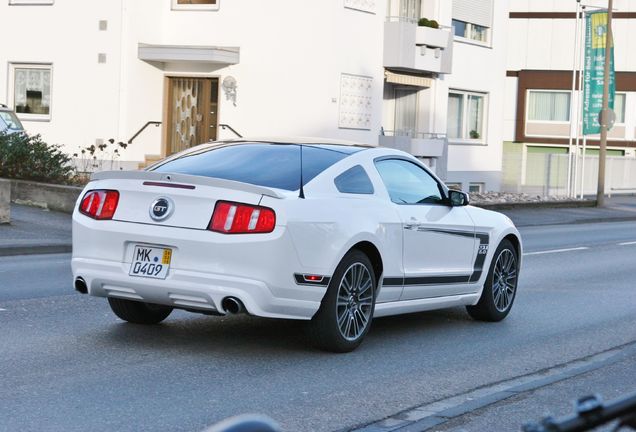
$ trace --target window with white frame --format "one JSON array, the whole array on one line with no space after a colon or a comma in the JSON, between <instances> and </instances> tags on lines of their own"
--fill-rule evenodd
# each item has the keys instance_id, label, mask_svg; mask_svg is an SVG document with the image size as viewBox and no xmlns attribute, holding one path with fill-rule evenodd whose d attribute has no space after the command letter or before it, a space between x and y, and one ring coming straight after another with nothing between
<instances>
[{"instance_id":1,"label":"window with white frame","mask_svg":"<svg viewBox=\"0 0 636 432\"><path fill-rule=\"evenodd\" d=\"M54 4L54 0L9 0L9 5L52 5Z\"/></svg>"},{"instance_id":2,"label":"window with white frame","mask_svg":"<svg viewBox=\"0 0 636 432\"><path fill-rule=\"evenodd\" d=\"M614 110L616 117L615 123L620 124L625 123L625 109L626 93L616 93L614 100Z\"/></svg>"},{"instance_id":3,"label":"window with white frame","mask_svg":"<svg viewBox=\"0 0 636 432\"><path fill-rule=\"evenodd\" d=\"M482 182L472 182L470 183L469 184L469 193L483 193L485 188L485 184Z\"/></svg>"},{"instance_id":4,"label":"window with white frame","mask_svg":"<svg viewBox=\"0 0 636 432\"><path fill-rule=\"evenodd\" d=\"M20 119L27 120L49 120L51 115L51 88L52 64L10 64L10 75L9 79L10 99L12 101L14 110Z\"/></svg>"},{"instance_id":5,"label":"window with white frame","mask_svg":"<svg viewBox=\"0 0 636 432\"><path fill-rule=\"evenodd\" d=\"M488 43L489 41L489 28L487 27L471 23L453 19L452 24L454 31L455 36L461 37L479 42Z\"/></svg>"},{"instance_id":6,"label":"window with white frame","mask_svg":"<svg viewBox=\"0 0 636 432\"><path fill-rule=\"evenodd\" d=\"M564 91L534 90L529 90L527 104L527 117L528 121L546 122L569 122L570 118L570 91Z\"/></svg>"},{"instance_id":7,"label":"window with white frame","mask_svg":"<svg viewBox=\"0 0 636 432\"><path fill-rule=\"evenodd\" d=\"M477 42L486 45L490 43L490 36L492 24L493 6L493 0L452 0L453 11L452 14L452 22L455 36Z\"/></svg>"},{"instance_id":8,"label":"window with white frame","mask_svg":"<svg viewBox=\"0 0 636 432\"><path fill-rule=\"evenodd\" d=\"M220 0L172 0L172 10L218 10Z\"/></svg>"},{"instance_id":9,"label":"window with white frame","mask_svg":"<svg viewBox=\"0 0 636 432\"><path fill-rule=\"evenodd\" d=\"M486 94L471 92L452 90L449 93L447 123L447 136L449 139L462 140L484 141L484 133Z\"/></svg>"}]
</instances>

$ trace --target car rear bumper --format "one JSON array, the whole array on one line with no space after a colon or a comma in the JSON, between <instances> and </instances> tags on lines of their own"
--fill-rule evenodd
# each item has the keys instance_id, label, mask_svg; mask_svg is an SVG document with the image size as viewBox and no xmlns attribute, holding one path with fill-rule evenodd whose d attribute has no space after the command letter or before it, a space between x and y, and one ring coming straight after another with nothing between
<instances>
[{"instance_id":1,"label":"car rear bumper","mask_svg":"<svg viewBox=\"0 0 636 432\"><path fill-rule=\"evenodd\" d=\"M248 313L265 317L295 319L311 319L318 309L327 287L297 284L293 273L325 274L301 266L293 245L284 227L279 227L271 234L248 236L232 236L203 231L160 226L143 225L118 221L95 221L77 214L74 218L72 271L74 280L80 277L84 280L90 295L121 298L171 306L176 308L225 314L220 303L225 297L232 296L242 301ZM134 247L139 244L165 246L173 250L172 263L166 279L155 279L129 275Z\"/></svg>"},{"instance_id":2,"label":"car rear bumper","mask_svg":"<svg viewBox=\"0 0 636 432\"><path fill-rule=\"evenodd\" d=\"M85 280L89 295L120 298L170 306L183 309L225 314L221 307L222 299L229 296L236 297L242 301L248 313L259 316L276 318L299 319L310 319L319 308L320 302L289 298L276 298L264 282L247 278L235 277L218 274L171 269L169 277L164 280L135 277L127 275L130 264L91 259L73 258L72 263L74 278L81 277ZM300 291L308 287L299 287L299 297L303 297Z\"/></svg>"}]
</instances>

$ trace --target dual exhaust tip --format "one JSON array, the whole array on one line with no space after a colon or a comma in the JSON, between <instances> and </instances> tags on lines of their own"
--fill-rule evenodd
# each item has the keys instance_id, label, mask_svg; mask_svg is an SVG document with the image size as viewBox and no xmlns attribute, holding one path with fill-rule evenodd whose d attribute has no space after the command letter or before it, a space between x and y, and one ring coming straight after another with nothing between
<instances>
[{"instance_id":1,"label":"dual exhaust tip","mask_svg":"<svg viewBox=\"0 0 636 432\"><path fill-rule=\"evenodd\" d=\"M245 308L242 302L238 298L234 297L224 297L221 302L221 307L224 312L231 315L238 314L245 312Z\"/></svg>"},{"instance_id":2,"label":"dual exhaust tip","mask_svg":"<svg viewBox=\"0 0 636 432\"><path fill-rule=\"evenodd\" d=\"M86 294L88 293L87 285L85 281L82 277L78 277L75 281L74 286L75 290L79 292L79 293Z\"/></svg>"},{"instance_id":3,"label":"dual exhaust tip","mask_svg":"<svg viewBox=\"0 0 636 432\"><path fill-rule=\"evenodd\" d=\"M228 296L222 299L221 306L222 310L226 313L231 315L240 314L245 312L245 308L241 300L235 297ZM82 277L78 277L75 281L74 286L75 290L83 294L87 294L88 290L87 285L85 281Z\"/></svg>"}]
</instances>

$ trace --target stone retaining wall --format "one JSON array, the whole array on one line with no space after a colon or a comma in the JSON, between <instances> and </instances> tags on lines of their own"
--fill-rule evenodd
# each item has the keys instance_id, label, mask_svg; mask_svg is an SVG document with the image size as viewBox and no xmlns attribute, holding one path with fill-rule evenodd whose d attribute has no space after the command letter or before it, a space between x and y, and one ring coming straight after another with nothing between
<instances>
[{"instance_id":1,"label":"stone retaining wall","mask_svg":"<svg viewBox=\"0 0 636 432\"><path fill-rule=\"evenodd\" d=\"M11 200L19 204L24 204L46 208L50 210L72 213L76 202L83 188L79 187L57 185L20 180L11 180Z\"/></svg>"},{"instance_id":2,"label":"stone retaining wall","mask_svg":"<svg viewBox=\"0 0 636 432\"><path fill-rule=\"evenodd\" d=\"M10 180L0 179L0 224L9 223L10 221L10 208L11 188L11 184Z\"/></svg>"}]
</instances>

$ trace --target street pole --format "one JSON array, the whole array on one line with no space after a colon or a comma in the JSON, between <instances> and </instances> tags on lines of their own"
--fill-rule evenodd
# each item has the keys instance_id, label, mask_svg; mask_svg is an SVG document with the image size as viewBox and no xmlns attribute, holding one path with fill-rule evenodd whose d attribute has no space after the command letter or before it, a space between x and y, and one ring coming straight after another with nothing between
<instances>
[{"instance_id":1,"label":"street pole","mask_svg":"<svg viewBox=\"0 0 636 432\"><path fill-rule=\"evenodd\" d=\"M573 183L572 179L573 171L573 135L577 133L578 125L578 116L574 117L578 112L577 107L579 105L574 103L575 99L577 67L577 54L579 54L579 27L580 21L579 17L580 13L580 0L576 0L576 14L574 43L572 77L572 85L570 105L570 130L568 144L568 163L566 193L568 197L572 197Z\"/></svg>"},{"instance_id":2,"label":"street pole","mask_svg":"<svg viewBox=\"0 0 636 432\"><path fill-rule=\"evenodd\" d=\"M605 177L605 169L608 125L610 120L608 115L609 99L609 78L611 51L612 31L613 0L608 0L608 13L605 50L604 69L603 96L603 104L601 120L601 132L599 154L598 184L597 191L597 207L604 207Z\"/></svg>"}]
</instances>

